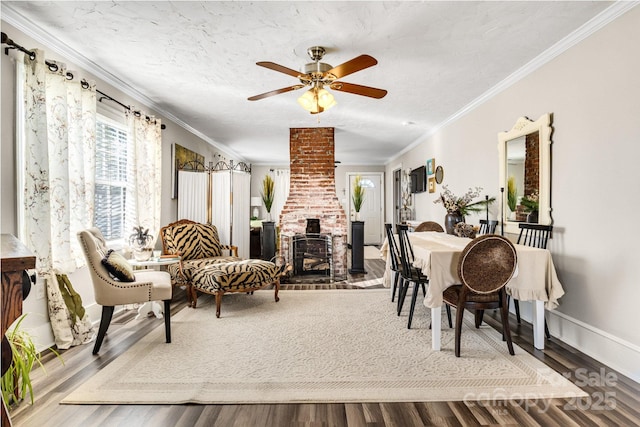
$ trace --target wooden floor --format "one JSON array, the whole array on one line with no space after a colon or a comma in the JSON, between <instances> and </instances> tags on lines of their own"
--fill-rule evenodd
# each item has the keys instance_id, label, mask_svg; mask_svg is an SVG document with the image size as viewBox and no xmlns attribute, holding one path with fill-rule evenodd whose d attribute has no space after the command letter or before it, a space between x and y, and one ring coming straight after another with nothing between
<instances>
[{"instance_id":1,"label":"wooden floor","mask_svg":"<svg viewBox=\"0 0 640 427\"><path fill-rule=\"evenodd\" d=\"M137 313L130 311L117 316L112 324L99 356L92 356L92 344L72 348L63 352L64 366L50 353L44 355L47 376L39 369L33 372L35 403L32 407L27 401L11 412L14 426L110 426L380 426L474 426L478 425L547 426L640 426L640 385L553 338L547 342L545 351L533 350L531 324L516 325L515 317L510 320L514 342L556 371L569 377L590 396L582 399L554 399L516 402L502 401L488 403L478 402L376 403L244 405L60 405L58 401L124 352L135 342L161 324L162 320L151 318L144 322L129 322ZM284 289L335 288L357 293L358 286L349 284L381 277L385 265L379 260L365 260L366 275L350 276L347 283L320 285L284 285ZM171 314L186 308L184 292L178 292L174 297ZM487 313L484 318L491 326L499 328L499 321ZM212 369L203 365L193 369Z\"/></svg>"}]
</instances>

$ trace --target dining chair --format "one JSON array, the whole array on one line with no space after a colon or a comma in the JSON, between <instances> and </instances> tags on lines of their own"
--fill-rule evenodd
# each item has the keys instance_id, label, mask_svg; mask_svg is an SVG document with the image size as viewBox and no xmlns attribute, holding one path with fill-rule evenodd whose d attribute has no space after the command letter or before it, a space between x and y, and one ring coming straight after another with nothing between
<instances>
[{"instance_id":1,"label":"dining chair","mask_svg":"<svg viewBox=\"0 0 640 427\"><path fill-rule=\"evenodd\" d=\"M400 296L400 281L403 280L402 275L397 242L394 235L392 228L392 224L385 224L385 229L387 237L388 246L390 263L390 269L394 275L392 289L392 296L391 301L394 302L396 293L396 290L398 290L398 299Z\"/></svg>"},{"instance_id":2,"label":"dining chair","mask_svg":"<svg viewBox=\"0 0 640 427\"><path fill-rule=\"evenodd\" d=\"M433 221L426 221L421 223L413 230L416 232L424 232L431 231L440 232L444 232L444 230L442 226L438 223Z\"/></svg>"},{"instance_id":3,"label":"dining chair","mask_svg":"<svg viewBox=\"0 0 640 427\"><path fill-rule=\"evenodd\" d=\"M519 223L520 233L516 243L527 246L543 249L547 249L547 244L553 230L553 225L547 225L528 223ZM521 323L520 309L518 300L514 298L514 307L518 324ZM545 321L545 334L548 340L550 338L550 334L548 328L546 320Z\"/></svg>"},{"instance_id":4,"label":"dining chair","mask_svg":"<svg viewBox=\"0 0 640 427\"><path fill-rule=\"evenodd\" d=\"M515 247L509 240L501 236L492 234L477 237L467 244L460 256L457 269L461 284L448 287L443 294L443 299L447 306L452 306L456 308L455 342L455 356L460 358L461 335L463 318L465 309L473 310L477 313L481 313L487 309L500 309L503 327L503 340L506 339L509 353L514 356L514 351L510 331L505 286L512 277L515 271L517 263L517 256ZM476 328L479 326L476 315Z\"/></svg>"},{"instance_id":5,"label":"dining chair","mask_svg":"<svg viewBox=\"0 0 640 427\"><path fill-rule=\"evenodd\" d=\"M412 320L419 291L421 287L426 298L426 286L429 282L428 277L423 274L421 270L413 265L415 260L413 249L408 234L408 226L400 224L397 228L399 238L401 269L402 279L398 299L398 309L397 314L400 315L410 283L414 283L414 287L412 295L407 329L411 329ZM450 308L446 306L449 327L452 327L452 322Z\"/></svg>"},{"instance_id":6,"label":"dining chair","mask_svg":"<svg viewBox=\"0 0 640 427\"><path fill-rule=\"evenodd\" d=\"M495 234L495 232L498 222L497 220L492 220L480 219L479 222L480 225L479 230L477 234L478 236L488 234Z\"/></svg>"},{"instance_id":7,"label":"dining chair","mask_svg":"<svg viewBox=\"0 0 640 427\"><path fill-rule=\"evenodd\" d=\"M165 338L167 343L171 343L170 305L172 297L172 288L170 275L166 272L150 270L130 271L130 266L122 256L107 249L104 237L96 227L78 232L77 236L86 259L94 291L96 303L102 306L102 312L100 324L93 351L94 356L98 353L108 329L113 315L115 306L153 301L164 301Z\"/></svg>"}]
</instances>

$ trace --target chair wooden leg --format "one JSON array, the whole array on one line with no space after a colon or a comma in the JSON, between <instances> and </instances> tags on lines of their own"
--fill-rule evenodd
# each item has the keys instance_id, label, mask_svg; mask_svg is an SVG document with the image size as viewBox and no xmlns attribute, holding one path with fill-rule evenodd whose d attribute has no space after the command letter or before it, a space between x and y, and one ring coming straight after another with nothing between
<instances>
[{"instance_id":1,"label":"chair wooden leg","mask_svg":"<svg viewBox=\"0 0 640 427\"><path fill-rule=\"evenodd\" d=\"M193 286L191 286L191 307L195 309L197 305L197 300L198 296L197 295L197 291L195 287Z\"/></svg>"},{"instance_id":2,"label":"chair wooden leg","mask_svg":"<svg viewBox=\"0 0 640 427\"><path fill-rule=\"evenodd\" d=\"M547 323L545 318L544 324L545 334L547 339L549 339L551 338Z\"/></svg>"},{"instance_id":3,"label":"chair wooden leg","mask_svg":"<svg viewBox=\"0 0 640 427\"><path fill-rule=\"evenodd\" d=\"M171 343L171 327L170 318L171 314L170 311L171 299L167 299L169 300L164 300L164 309L165 329L166 343Z\"/></svg>"},{"instance_id":4,"label":"chair wooden leg","mask_svg":"<svg viewBox=\"0 0 640 427\"><path fill-rule=\"evenodd\" d=\"M480 326L483 320L483 318L484 310L476 310L475 313L475 327L477 330Z\"/></svg>"},{"instance_id":5,"label":"chair wooden leg","mask_svg":"<svg viewBox=\"0 0 640 427\"><path fill-rule=\"evenodd\" d=\"M215 295L216 307L216 317L219 318L220 316L221 303L222 301L223 293L222 291L218 291Z\"/></svg>"},{"instance_id":6,"label":"chair wooden leg","mask_svg":"<svg viewBox=\"0 0 640 427\"><path fill-rule=\"evenodd\" d=\"M406 295L408 287L410 283L409 281L404 279L405 278L401 278L400 282L400 286L398 294L398 298L397 315L400 316Z\"/></svg>"},{"instance_id":7,"label":"chair wooden leg","mask_svg":"<svg viewBox=\"0 0 640 427\"><path fill-rule=\"evenodd\" d=\"M115 306L103 306L102 311L101 320L93 351L93 355L99 354L98 353L102 343L110 324L114 311Z\"/></svg>"},{"instance_id":8,"label":"chair wooden leg","mask_svg":"<svg viewBox=\"0 0 640 427\"><path fill-rule=\"evenodd\" d=\"M500 309L501 313L503 328L503 335L506 339L509 352L510 355L515 355L510 331L509 322L509 317L508 308L504 301L508 298L501 298L501 305Z\"/></svg>"},{"instance_id":9,"label":"chair wooden leg","mask_svg":"<svg viewBox=\"0 0 640 427\"><path fill-rule=\"evenodd\" d=\"M445 307L448 321L449 327L449 328L453 328L451 312L451 307L447 304L445 304Z\"/></svg>"},{"instance_id":10,"label":"chair wooden leg","mask_svg":"<svg viewBox=\"0 0 640 427\"><path fill-rule=\"evenodd\" d=\"M455 337L455 356L460 357L461 331L463 322L464 308L464 304L458 304L456 307L456 314Z\"/></svg>"},{"instance_id":11,"label":"chair wooden leg","mask_svg":"<svg viewBox=\"0 0 640 427\"><path fill-rule=\"evenodd\" d=\"M279 296L278 296L280 288L280 281L278 278L274 283L274 291L275 295L274 296L275 302L278 302L279 300Z\"/></svg>"},{"instance_id":12,"label":"chair wooden leg","mask_svg":"<svg viewBox=\"0 0 640 427\"><path fill-rule=\"evenodd\" d=\"M414 312L418 293L419 293L420 285L418 282L415 282L414 289L412 294L408 324L408 329L411 329L412 320Z\"/></svg>"},{"instance_id":13,"label":"chair wooden leg","mask_svg":"<svg viewBox=\"0 0 640 427\"><path fill-rule=\"evenodd\" d=\"M398 281L399 283L400 273L396 271L395 273L394 271L394 278L392 290L392 297L391 301L394 302L395 298L396 291L398 288L398 292L399 294Z\"/></svg>"},{"instance_id":14,"label":"chair wooden leg","mask_svg":"<svg viewBox=\"0 0 640 427\"><path fill-rule=\"evenodd\" d=\"M521 319L520 312L519 301L518 300L514 298L514 306L516 314L517 323L520 324L521 324Z\"/></svg>"}]
</instances>

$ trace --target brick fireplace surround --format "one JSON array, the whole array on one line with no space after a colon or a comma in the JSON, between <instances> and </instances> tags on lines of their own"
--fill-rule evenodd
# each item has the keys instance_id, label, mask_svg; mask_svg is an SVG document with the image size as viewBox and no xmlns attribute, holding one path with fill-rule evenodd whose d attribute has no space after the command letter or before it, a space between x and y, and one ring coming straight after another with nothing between
<instances>
[{"instance_id":1,"label":"brick fireplace surround","mask_svg":"<svg viewBox=\"0 0 640 427\"><path fill-rule=\"evenodd\" d=\"M291 244L293 236L306 233L307 218L320 218L320 233L332 235L333 255L332 279L341 281L347 277L347 219L335 191L335 157L334 128L290 128L290 188L289 195L280 215L280 255L292 263L292 255Z\"/></svg>"}]
</instances>

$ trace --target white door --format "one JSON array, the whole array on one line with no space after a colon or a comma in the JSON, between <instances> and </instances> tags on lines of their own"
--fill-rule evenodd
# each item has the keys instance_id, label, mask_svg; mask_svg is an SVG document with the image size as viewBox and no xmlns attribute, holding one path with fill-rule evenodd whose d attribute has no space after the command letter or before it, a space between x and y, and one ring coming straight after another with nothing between
<instances>
[{"instance_id":1,"label":"white door","mask_svg":"<svg viewBox=\"0 0 640 427\"><path fill-rule=\"evenodd\" d=\"M350 221L356 221L356 214L351 195L355 179L358 174L361 178L361 183L365 189L364 200L359 213L359 220L364 222L364 243L367 244L377 245L381 244L382 240L383 225L382 221L383 181L383 173L365 173L361 174L353 173L349 173L349 199Z\"/></svg>"}]
</instances>

